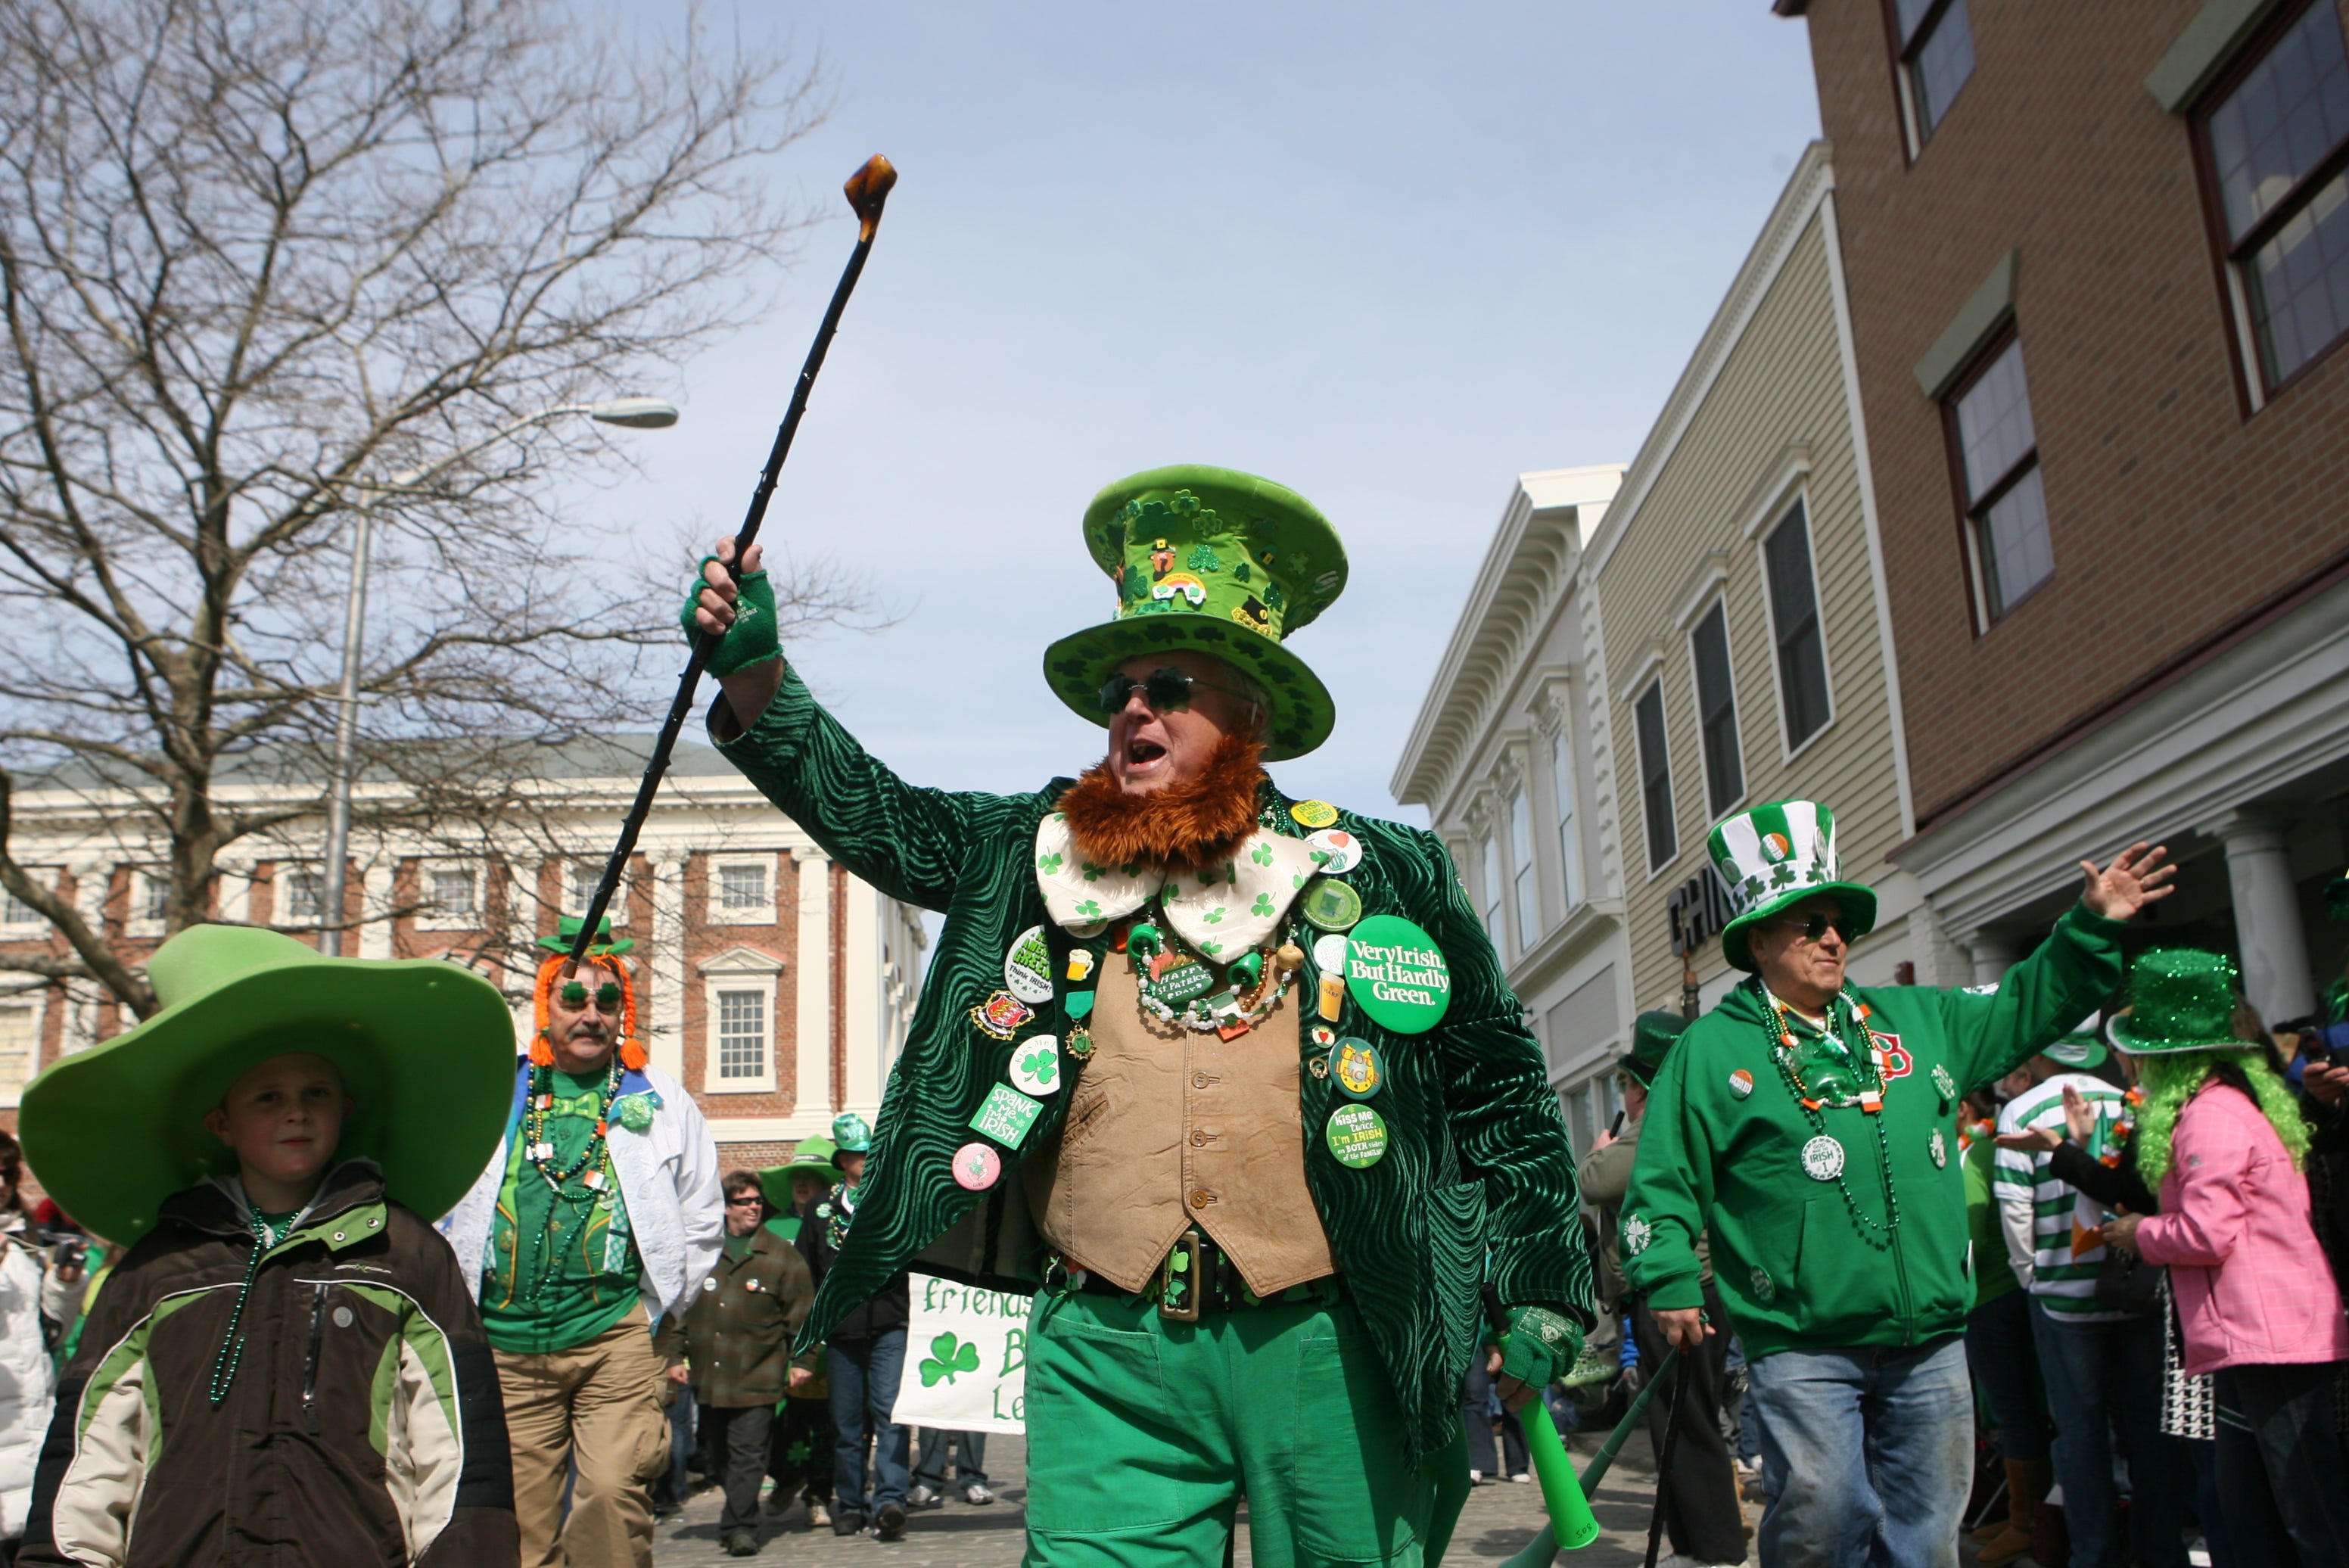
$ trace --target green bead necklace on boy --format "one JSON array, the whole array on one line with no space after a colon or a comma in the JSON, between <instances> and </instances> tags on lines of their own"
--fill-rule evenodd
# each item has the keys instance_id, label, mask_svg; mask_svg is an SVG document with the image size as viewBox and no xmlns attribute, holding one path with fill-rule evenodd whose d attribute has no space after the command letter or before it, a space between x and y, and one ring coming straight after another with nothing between
<instances>
[{"instance_id":1,"label":"green bead necklace on boy","mask_svg":"<svg viewBox=\"0 0 2349 1568\"><path fill-rule=\"evenodd\" d=\"M1072 712L1119 735L1218 726L1216 750L1136 788L1129 770L1173 755L1155 744L1028 795L993 796L912 789L863 751L784 666L750 680L777 653L762 573L738 574L746 616L709 662L729 685L711 726L722 751L855 876L946 914L924 1000L885 1098L857 1208L802 1335L807 1343L905 1266L1038 1297L1030 1333L1030 1561L1106 1562L1149 1517L1195 1522L1144 1533L1164 1563L1220 1562L1237 1491L1246 1487L1258 1562L1288 1562L1289 1528L1348 1542L1339 1555L1371 1563L1439 1555L1467 1474L1456 1402L1489 1280L1511 1325L1504 1387L1537 1387L1573 1361L1591 1316L1588 1258L1559 1217L1576 1208L1572 1157L1541 1056L1441 845L1432 835L1283 793L1257 767L1304 756L1331 734L1335 702L1288 641L1340 597L1348 568L1335 528L1294 490L1232 469L1189 466L1140 473L1105 488L1084 511L1084 544L1114 589L1114 615L1046 649L1045 682ZM1101 1099L1106 1059L1200 1095L1164 1181L1136 1200L1180 1231L1171 1247L1138 1233L1119 1284L1074 1252L1072 1220L1030 1212L1030 1184L1069 1174L1079 1134L1135 1112ZM1246 1278L1251 1222L1299 1181L1322 1274ZM1158 1373L1146 1391L1071 1347L1090 1334L1148 1338ZM1378 1364L1310 1396L1297 1379L1343 1340ZM1254 1454L1309 1403L1315 1436L1277 1475ZM1294 1050L1294 1103L1261 1106L1268 1069L1213 1067ZM713 583L686 605L687 626L712 625L730 589ZM1144 1433L1171 1421L1182 1456L1143 1454ZM1133 1228L1115 1204L1085 1208L1086 1224ZM1213 1193L1195 1161L1235 1158ZM1237 1158L1277 1148L1285 1175Z\"/></svg>"}]
</instances>

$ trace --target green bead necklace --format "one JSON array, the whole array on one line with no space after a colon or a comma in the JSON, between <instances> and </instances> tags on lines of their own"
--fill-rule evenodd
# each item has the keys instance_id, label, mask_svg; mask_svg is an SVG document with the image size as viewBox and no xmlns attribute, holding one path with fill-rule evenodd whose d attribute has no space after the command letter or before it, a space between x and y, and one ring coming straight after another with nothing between
<instances>
[{"instance_id":1,"label":"green bead necklace","mask_svg":"<svg viewBox=\"0 0 2349 1568\"><path fill-rule=\"evenodd\" d=\"M1889 1251L1899 1217L1899 1201L1890 1169L1888 1138L1880 1110L1886 1082L1872 1047L1854 1050L1847 1030L1860 1030L1867 1011L1850 996L1847 989L1834 999L1828 1010L1827 1029L1853 1060L1856 1071L1866 1071L1867 1078L1857 1095L1828 1097L1815 1093L1803 1081L1795 1059L1792 1026L1785 1008L1757 975L1751 981L1772 1017L1775 1031L1771 1052L1774 1064L1814 1131L1813 1144L1822 1140L1836 1143L1838 1158L1832 1180L1861 1239L1875 1251ZM1826 1130L1824 1108L1847 1109L1857 1105L1874 1127L1887 1204L1887 1218L1880 1222L1862 1211L1846 1176L1839 1156L1840 1145Z\"/></svg>"},{"instance_id":2,"label":"green bead necklace","mask_svg":"<svg viewBox=\"0 0 2349 1568\"><path fill-rule=\"evenodd\" d=\"M224 1336L216 1356L208 1390L210 1403L216 1408L222 1402L239 1367L244 1342L240 1323L262 1258L290 1233L298 1215L288 1215L282 1228L274 1228L255 1211L249 1221L254 1244Z\"/></svg>"}]
</instances>

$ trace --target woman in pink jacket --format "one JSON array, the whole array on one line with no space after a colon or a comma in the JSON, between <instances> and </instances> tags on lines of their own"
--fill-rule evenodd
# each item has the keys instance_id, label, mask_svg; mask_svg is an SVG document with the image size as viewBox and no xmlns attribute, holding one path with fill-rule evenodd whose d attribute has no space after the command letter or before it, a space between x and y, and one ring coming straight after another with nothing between
<instances>
[{"instance_id":1,"label":"woman in pink jacket","mask_svg":"<svg viewBox=\"0 0 2349 1568\"><path fill-rule=\"evenodd\" d=\"M2213 1373L2219 1412L2219 1470L2234 1549L2243 1563L2349 1567L2349 1467L2344 1467L2335 1390L2349 1352L2349 1316L2314 1229L2303 1166L2310 1132L2268 1045L2237 1036L2234 965L2216 954L2181 949L2145 954L2131 971L2131 1012L2113 1021L2112 1037L2137 1058L2143 1100L2137 1130L2138 1174L2159 1186L2159 1215L2125 1215L2104 1227L2106 1242L2169 1267L2188 1374Z\"/></svg>"}]
</instances>

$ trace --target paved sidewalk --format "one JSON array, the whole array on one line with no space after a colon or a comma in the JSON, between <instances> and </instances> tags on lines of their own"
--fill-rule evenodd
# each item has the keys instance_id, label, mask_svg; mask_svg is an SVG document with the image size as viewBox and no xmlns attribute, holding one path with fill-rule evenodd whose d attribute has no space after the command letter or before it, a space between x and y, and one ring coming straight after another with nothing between
<instances>
[{"instance_id":1,"label":"paved sidewalk","mask_svg":"<svg viewBox=\"0 0 2349 1568\"><path fill-rule=\"evenodd\" d=\"M801 1507L767 1522L760 1555L740 1561L724 1555L718 1539L719 1494L714 1489L698 1494L680 1515L660 1524L656 1557L660 1568L691 1568L739 1561L768 1568L1014 1568L1022 1554L1025 1497L1023 1440L998 1435L989 1439L986 1459L999 1501L977 1508L956 1500L913 1515L904 1541L883 1544L869 1533L848 1540L809 1528ZM1593 1501L1603 1536L1591 1548L1559 1561L1575 1568L1633 1568L1643 1560L1653 1469L1645 1434L1634 1436ZM1444 1561L1447 1565L1491 1568L1527 1542L1544 1517L1537 1486L1503 1482L1473 1490ZM1586 1434L1568 1440L1580 1463L1597 1448L1598 1437ZM1242 1515L1235 1568L1251 1563Z\"/></svg>"}]
</instances>

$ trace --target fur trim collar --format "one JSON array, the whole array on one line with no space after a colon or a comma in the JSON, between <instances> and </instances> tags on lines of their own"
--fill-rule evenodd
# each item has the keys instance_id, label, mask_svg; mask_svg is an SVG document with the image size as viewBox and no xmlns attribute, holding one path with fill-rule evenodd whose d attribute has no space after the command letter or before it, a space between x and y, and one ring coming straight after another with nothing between
<instances>
[{"instance_id":1,"label":"fur trim collar","mask_svg":"<svg viewBox=\"0 0 2349 1568\"><path fill-rule=\"evenodd\" d=\"M1259 788L1264 779L1261 743L1250 734L1226 734L1199 776L1143 796L1122 792L1105 758L1090 769L1058 799L1057 809L1066 813L1077 848L1086 859L1112 866L1140 864L1162 872L1228 861L1256 828Z\"/></svg>"}]
</instances>

